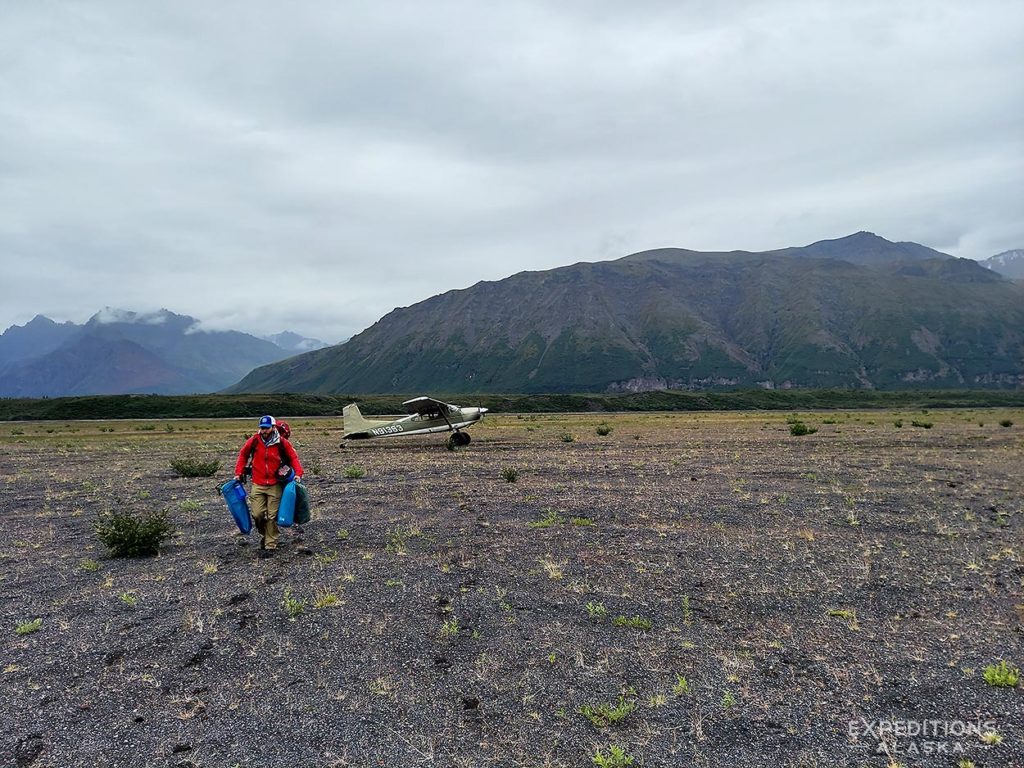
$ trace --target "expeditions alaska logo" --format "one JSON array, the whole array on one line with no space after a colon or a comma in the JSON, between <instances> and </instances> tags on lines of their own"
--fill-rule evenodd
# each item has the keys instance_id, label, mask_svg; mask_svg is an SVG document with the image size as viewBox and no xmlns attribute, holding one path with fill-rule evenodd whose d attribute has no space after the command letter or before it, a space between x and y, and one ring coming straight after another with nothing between
<instances>
[{"instance_id":1,"label":"expeditions alaska logo","mask_svg":"<svg viewBox=\"0 0 1024 768\"><path fill-rule=\"evenodd\" d=\"M848 722L847 732L854 749L869 749L878 754L885 754L891 758L897 756L942 755L963 755L966 750L965 740L984 740L985 734L995 733L995 722L990 720L983 721L979 718L973 721L955 720L900 720L859 718Z\"/></svg>"}]
</instances>

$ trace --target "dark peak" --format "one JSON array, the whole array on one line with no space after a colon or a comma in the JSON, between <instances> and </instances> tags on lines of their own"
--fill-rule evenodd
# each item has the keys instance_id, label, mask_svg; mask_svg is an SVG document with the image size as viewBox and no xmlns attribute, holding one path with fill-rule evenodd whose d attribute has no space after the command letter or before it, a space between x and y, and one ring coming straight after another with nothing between
<instances>
[{"instance_id":1,"label":"dark peak","mask_svg":"<svg viewBox=\"0 0 1024 768\"><path fill-rule=\"evenodd\" d=\"M826 244L842 244L851 246L862 247L869 245L877 246L882 244L891 245L895 244L869 231L860 231L840 238L823 240L814 242L808 247Z\"/></svg>"},{"instance_id":2,"label":"dark peak","mask_svg":"<svg viewBox=\"0 0 1024 768\"><path fill-rule=\"evenodd\" d=\"M36 328L41 327L48 327L58 325L55 321L42 314L38 314L23 327L29 328L28 327Z\"/></svg>"}]
</instances>

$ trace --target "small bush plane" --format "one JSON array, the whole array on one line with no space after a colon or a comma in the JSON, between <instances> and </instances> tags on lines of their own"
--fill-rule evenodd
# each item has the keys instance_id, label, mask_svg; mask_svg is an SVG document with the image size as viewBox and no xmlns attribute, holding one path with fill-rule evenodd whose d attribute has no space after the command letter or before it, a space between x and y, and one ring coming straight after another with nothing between
<instances>
[{"instance_id":1,"label":"small bush plane","mask_svg":"<svg viewBox=\"0 0 1024 768\"><path fill-rule=\"evenodd\" d=\"M469 434L461 430L479 421L489 409L480 407L462 407L446 403L423 395L402 403L410 415L391 421L376 421L364 419L357 405L352 403L343 409L343 440L448 432L452 432L449 438L452 445L459 446L469 445L471 439Z\"/></svg>"}]
</instances>

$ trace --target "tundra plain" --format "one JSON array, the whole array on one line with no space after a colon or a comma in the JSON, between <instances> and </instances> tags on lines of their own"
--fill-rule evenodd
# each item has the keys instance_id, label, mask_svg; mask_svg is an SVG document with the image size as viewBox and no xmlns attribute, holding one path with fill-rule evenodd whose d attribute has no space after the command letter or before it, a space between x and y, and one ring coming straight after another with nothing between
<instances>
[{"instance_id":1,"label":"tundra plain","mask_svg":"<svg viewBox=\"0 0 1024 768\"><path fill-rule=\"evenodd\" d=\"M275 558L258 559L258 536L240 536L218 493L256 419L2 423L4 461L0 469L0 767L167 766L214 768L281 766L820 766L1024 766L1024 705L1021 688L986 683L987 667L1024 665L1024 409L900 411L491 415L471 430L472 445L449 452L440 436L357 442L340 448L340 419L289 417L313 506L311 523L285 532ZM103 512L147 513L166 509L175 531L155 558L110 558L92 528ZM180 456L223 462L213 478L180 478L170 464ZM817 432L791 435L797 420Z\"/></svg>"}]
</instances>

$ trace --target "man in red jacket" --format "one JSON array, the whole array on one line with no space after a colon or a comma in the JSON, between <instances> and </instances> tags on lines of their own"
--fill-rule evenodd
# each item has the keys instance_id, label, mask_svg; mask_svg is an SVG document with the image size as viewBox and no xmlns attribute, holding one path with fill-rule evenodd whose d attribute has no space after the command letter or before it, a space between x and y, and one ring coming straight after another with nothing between
<instances>
[{"instance_id":1,"label":"man in red jacket","mask_svg":"<svg viewBox=\"0 0 1024 768\"><path fill-rule=\"evenodd\" d=\"M293 470L296 481L302 478L303 470L297 454L289 441L282 436L277 428L277 421L267 414L260 419L258 433L249 438L243 446L236 461L235 480L241 480L250 456L252 474L251 509L255 525L262 535L261 542L261 557L272 557L278 545L279 528L276 522L283 489L282 482L290 481Z\"/></svg>"}]
</instances>

